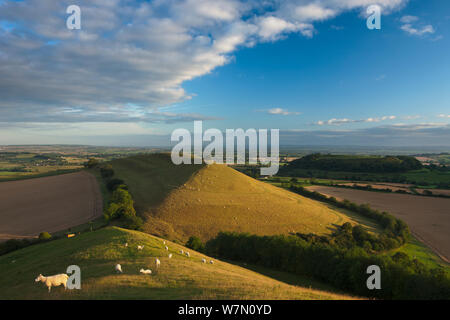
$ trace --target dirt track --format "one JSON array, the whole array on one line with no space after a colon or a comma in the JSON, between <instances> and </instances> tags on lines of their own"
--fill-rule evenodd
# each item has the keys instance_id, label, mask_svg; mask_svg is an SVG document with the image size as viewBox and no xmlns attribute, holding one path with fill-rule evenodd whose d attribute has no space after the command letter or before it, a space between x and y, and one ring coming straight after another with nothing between
<instances>
[{"instance_id":1,"label":"dirt track","mask_svg":"<svg viewBox=\"0 0 450 320\"><path fill-rule=\"evenodd\" d=\"M382 211L386 211L405 221L415 235L448 262L450 259L450 199L409 195L375 192L320 186L312 186L307 189L340 199L347 199L358 204L365 203L370 204L372 208Z\"/></svg>"},{"instance_id":2,"label":"dirt track","mask_svg":"<svg viewBox=\"0 0 450 320\"><path fill-rule=\"evenodd\" d=\"M35 236L44 231L53 232L62 230L88 222L102 214L102 201L100 191L95 177L87 172L79 172L69 174L25 180L0 183L0 240Z\"/></svg>"}]
</instances>

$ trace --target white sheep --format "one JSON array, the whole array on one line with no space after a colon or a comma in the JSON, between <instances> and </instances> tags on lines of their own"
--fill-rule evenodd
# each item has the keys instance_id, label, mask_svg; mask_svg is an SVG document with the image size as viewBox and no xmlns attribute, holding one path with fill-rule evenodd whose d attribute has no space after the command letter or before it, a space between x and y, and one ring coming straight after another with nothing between
<instances>
[{"instance_id":1,"label":"white sheep","mask_svg":"<svg viewBox=\"0 0 450 320\"><path fill-rule=\"evenodd\" d=\"M128 247L128 243L124 243L126 244L123 246Z\"/></svg>"},{"instance_id":2,"label":"white sheep","mask_svg":"<svg viewBox=\"0 0 450 320\"><path fill-rule=\"evenodd\" d=\"M116 272L118 273L122 273L123 272L120 264L116 264L115 269Z\"/></svg>"},{"instance_id":3,"label":"white sheep","mask_svg":"<svg viewBox=\"0 0 450 320\"><path fill-rule=\"evenodd\" d=\"M214 264L214 261L212 260L210 260L210 264Z\"/></svg>"},{"instance_id":4,"label":"white sheep","mask_svg":"<svg viewBox=\"0 0 450 320\"><path fill-rule=\"evenodd\" d=\"M152 271L149 269L144 270L144 269L141 268L140 271L140 273L145 274L152 274Z\"/></svg>"},{"instance_id":5,"label":"white sheep","mask_svg":"<svg viewBox=\"0 0 450 320\"><path fill-rule=\"evenodd\" d=\"M142 245L138 245L137 248L139 250L143 250L144 246L145 245L140 246Z\"/></svg>"},{"instance_id":6,"label":"white sheep","mask_svg":"<svg viewBox=\"0 0 450 320\"><path fill-rule=\"evenodd\" d=\"M190 253L189 252L185 252L185 255L188 257L190 257Z\"/></svg>"},{"instance_id":7,"label":"white sheep","mask_svg":"<svg viewBox=\"0 0 450 320\"><path fill-rule=\"evenodd\" d=\"M170 253L168 256L169 260L170 259L172 258L172 254Z\"/></svg>"},{"instance_id":8,"label":"white sheep","mask_svg":"<svg viewBox=\"0 0 450 320\"><path fill-rule=\"evenodd\" d=\"M203 258L202 261L202 263L206 263L206 259Z\"/></svg>"},{"instance_id":9,"label":"white sheep","mask_svg":"<svg viewBox=\"0 0 450 320\"><path fill-rule=\"evenodd\" d=\"M161 263L159 259L157 257L155 260L156 268L159 268Z\"/></svg>"},{"instance_id":10,"label":"white sheep","mask_svg":"<svg viewBox=\"0 0 450 320\"><path fill-rule=\"evenodd\" d=\"M168 246L165 246L165 250L168 251L169 250Z\"/></svg>"},{"instance_id":11,"label":"white sheep","mask_svg":"<svg viewBox=\"0 0 450 320\"><path fill-rule=\"evenodd\" d=\"M68 276L67 274L59 274L51 276L46 277L41 274L35 279L35 282L42 282L47 286L49 294L52 286L58 286L63 285L66 290L67 286Z\"/></svg>"},{"instance_id":12,"label":"white sheep","mask_svg":"<svg viewBox=\"0 0 450 320\"><path fill-rule=\"evenodd\" d=\"M165 239L163 242L164 246L166 243Z\"/></svg>"}]
</instances>

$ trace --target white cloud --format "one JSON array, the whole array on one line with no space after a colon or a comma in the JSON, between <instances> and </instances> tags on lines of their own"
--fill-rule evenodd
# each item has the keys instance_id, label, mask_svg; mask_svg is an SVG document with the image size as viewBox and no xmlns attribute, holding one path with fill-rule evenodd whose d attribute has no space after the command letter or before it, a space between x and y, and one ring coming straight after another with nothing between
<instances>
[{"instance_id":1,"label":"white cloud","mask_svg":"<svg viewBox=\"0 0 450 320\"><path fill-rule=\"evenodd\" d=\"M12 27L5 30L0 28L0 118L10 121L54 122L61 121L96 121L106 118L114 122L121 118L125 121L135 117L128 104L137 106L142 114L146 114L143 121L153 121L155 114L150 115L156 108L189 99L193 96L182 87L184 82L209 73L232 60L234 54L240 47L251 46L261 42L278 40L290 33L298 33L306 37L314 36L314 23L328 19L350 10L364 10L373 0L266 1L210 0L156 0L152 2L109 0L78 0L82 13L82 31L70 31L65 28L65 9L74 1L68 0L30 0L25 2L3 1L1 5L0 20L10 21ZM400 8L408 0L377 0L387 12ZM68 108L82 109L84 114L63 112Z\"/></svg>"},{"instance_id":2,"label":"white cloud","mask_svg":"<svg viewBox=\"0 0 450 320\"><path fill-rule=\"evenodd\" d=\"M440 118L450 118L450 114L441 114L437 116Z\"/></svg>"},{"instance_id":3,"label":"white cloud","mask_svg":"<svg viewBox=\"0 0 450 320\"><path fill-rule=\"evenodd\" d=\"M294 15L300 20L305 21L318 21L327 19L336 15L336 11L322 6L316 3L312 3L305 5L296 7L294 11Z\"/></svg>"},{"instance_id":4,"label":"white cloud","mask_svg":"<svg viewBox=\"0 0 450 320\"><path fill-rule=\"evenodd\" d=\"M411 24L406 24L401 26L401 29L406 32L412 35L422 36L423 35L428 33L431 34L435 33L435 31L432 25L426 25L422 27L418 28L413 27Z\"/></svg>"},{"instance_id":5,"label":"white cloud","mask_svg":"<svg viewBox=\"0 0 450 320\"><path fill-rule=\"evenodd\" d=\"M306 23L291 23L279 18L271 16L267 16L269 17L264 17L258 20L257 25L258 23L259 29L258 34L265 40L277 40L281 34L284 34L298 31L302 34L307 37L312 37L314 29L313 25Z\"/></svg>"},{"instance_id":6,"label":"white cloud","mask_svg":"<svg viewBox=\"0 0 450 320\"><path fill-rule=\"evenodd\" d=\"M435 30L433 26L429 24L427 25L414 26L413 23L417 23L419 22L419 18L415 16L405 15L407 16L403 16L400 20L403 24L400 28L407 33L411 35L418 36L422 36L428 34L434 34Z\"/></svg>"},{"instance_id":7,"label":"white cloud","mask_svg":"<svg viewBox=\"0 0 450 320\"><path fill-rule=\"evenodd\" d=\"M379 117L373 118L372 117L365 119L351 119L345 118L341 119L333 118L326 121L321 120L316 122L315 124L320 125L339 125L353 123L364 123L364 122L368 123L392 120L396 119L396 116L381 116L383 117Z\"/></svg>"},{"instance_id":8,"label":"white cloud","mask_svg":"<svg viewBox=\"0 0 450 320\"><path fill-rule=\"evenodd\" d=\"M288 109L276 108L271 108L273 109L266 110L266 112L272 115L285 115L283 116L292 115L298 115L301 113L299 112L293 112L286 110Z\"/></svg>"},{"instance_id":9,"label":"white cloud","mask_svg":"<svg viewBox=\"0 0 450 320\"><path fill-rule=\"evenodd\" d=\"M415 22L419 20L419 18L415 16L407 15L408 16L403 16L400 20L401 22L406 24Z\"/></svg>"}]
</instances>

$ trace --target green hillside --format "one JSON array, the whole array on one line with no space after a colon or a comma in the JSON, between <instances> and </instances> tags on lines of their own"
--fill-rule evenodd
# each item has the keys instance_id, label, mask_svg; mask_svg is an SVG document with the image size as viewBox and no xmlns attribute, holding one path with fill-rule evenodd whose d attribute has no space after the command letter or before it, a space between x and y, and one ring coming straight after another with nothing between
<instances>
[{"instance_id":1,"label":"green hillside","mask_svg":"<svg viewBox=\"0 0 450 320\"><path fill-rule=\"evenodd\" d=\"M225 165L211 165L207 166L191 165L174 166L168 155L159 154L132 157L111 162L116 176L126 182L135 202L135 208L145 221L144 230L149 233L185 242L192 234L207 241L221 231L229 231L248 232L261 235L286 234L291 232L328 234L337 226L346 222L357 223L352 218L326 205L290 192L253 179Z\"/></svg>"},{"instance_id":2,"label":"green hillside","mask_svg":"<svg viewBox=\"0 0 450 320\"><path fill-rule=\"evenodd\" d=\"M96 231L85 233L73 238L66 238L28 247L0 257L0 299L347 299L351 297L286 284L241 267L214 259L215 264L203 264L201 258L210 258L168 241L169 251L165 250L162 239L144 233L111 227ZM73 263L81 268L82 289L64 291L63 287L55 287L50 294L42 283L35 283L34 280L38 274L51 275L65 272L66 268ZM153 275L143 275L139 273L140 268L152 269ZM122 265L123 274L115 274L114 267L118 262ZM189 250L191 254L190 259L178 253L180 249ZM161 262L159 271L155 270L154 261L157 256ZM137 250L137 245L145 245L142 251ZM173 254L172 260L168 258L168 252ZM128 247L123 246L128 242Z\"/></svg>"}]
</instances>

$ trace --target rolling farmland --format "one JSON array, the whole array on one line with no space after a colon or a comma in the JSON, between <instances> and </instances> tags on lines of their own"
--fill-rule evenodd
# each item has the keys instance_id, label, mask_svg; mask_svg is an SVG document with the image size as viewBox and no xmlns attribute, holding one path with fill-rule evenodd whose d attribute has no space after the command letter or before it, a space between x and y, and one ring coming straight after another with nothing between
<instances>
[{"instance_id":1,"label":"rolling farmland","mask_svg":"<svg viewBox=\"0 0 450 320\"><path fill-rule=\"evenodd\" d=\"M403 220L408 224L414 235L424 242L445 260L450 261L450 199L416 196L412 195L383 193L339 188L320 186L312 186L307 189L340 199L345 199L359 204L368 203L373 208L382 211L386 211Z\"/></svg>"},{"instance_id":2,"label":"rolling farmland","mask_svg":"<svg viewBox=\"0 0 450 320\"><path fill-rule=\"evenodd\" d=\"M59 231L91 221L102 214L102 204L101 195L95 177L86 172L79 172L56 176L0 183L0 240L14 238L33 237L44 231L51 232Z\"/></svg>"}]
</instances>

